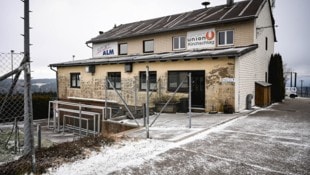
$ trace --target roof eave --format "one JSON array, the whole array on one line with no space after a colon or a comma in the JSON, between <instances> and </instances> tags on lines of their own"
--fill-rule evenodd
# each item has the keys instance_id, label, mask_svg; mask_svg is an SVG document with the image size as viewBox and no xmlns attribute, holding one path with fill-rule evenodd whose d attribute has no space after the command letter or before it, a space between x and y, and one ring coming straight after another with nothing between
<instances>
[{"instance_id":1,"label":"roof eave","mask_svg":"<svg viewBox=\"0 0 310 175\"><path fill-rule=\"evenodd\" d=\"M206 54L191 56L174 56L176 57L171 56L167 57L163 57L162 58L160 54L157 54L153 55L153 58L142 58L137 60L136 57L142 56L146 55L130 56L131 58L123 60L119 60L115 61L114 58L104 58L104 61L98 61L98 59L90 59L89 58L87 62L79 61L73 61L62 63L60 63L50 64L49 67L65 67L80 66L99 65L116 64L120 64L138 62L162 61L176 60L189 59L196 59L197 57L202 58L226 57L230 57L234 58L239 57L258 48L258 44L253 44L255 45L246 46L249 47L239 52L226 53L214 54Z\"/></svg>"}]
</instances>

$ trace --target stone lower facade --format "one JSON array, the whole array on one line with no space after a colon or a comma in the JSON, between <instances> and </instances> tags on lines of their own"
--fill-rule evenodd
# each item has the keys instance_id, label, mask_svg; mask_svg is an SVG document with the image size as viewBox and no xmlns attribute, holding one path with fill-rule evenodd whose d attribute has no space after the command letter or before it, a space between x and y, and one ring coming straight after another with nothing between
<instances>
[{"instance_id":1,"label":"stone lower facade","mask_svg":"<svg viewBox=\"0 0 310 175\"><path fill-rule=\"evenodd\" d=\"M140 90L140 80L139 73L146 70L146 66L149 66L150 71L156 71L157 81L157 90L150 92L150 106L154 106L154 100L160 96L166 95L170 96L174 93L168 90L168 71L197 71L204 72L204 86L205 90L204 94L204 103L205 113L213 110L222 111L225 104L229 104L234 106L235 96L234 98L235 86L232 80L236 77L234 75L235 69L235 60L228 58L221 58L215 59L208 58L200 60L196 59L185 61L185 60L161 62L133 63L133 71L129 73L124 71L124 64L102 65L97 65L95 73L87 73L85 70L85 66L69 67L58 67L58 93L59 99L67 99L70 97L74 97L94 99L105 99L106 97L111 101L122 104L121 99L113 89L106 89L106 82L105 80L108 72L121 72L121 89L118 91L129 106L142 106L143 103L146 103L146 94L145 90ZM80 73L80 88L70 88L70 73ZM175 95L177 99L188 97L188 92L179 92Z\"/></svg>"}]
</instances>

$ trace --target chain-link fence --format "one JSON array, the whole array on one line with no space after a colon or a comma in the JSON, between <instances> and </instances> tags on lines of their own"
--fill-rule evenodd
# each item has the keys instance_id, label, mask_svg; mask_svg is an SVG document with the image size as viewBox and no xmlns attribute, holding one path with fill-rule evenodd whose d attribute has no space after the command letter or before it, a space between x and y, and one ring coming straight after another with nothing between
<instances>
[{"instance_id":1,"label":"chain-link fence","mask_svg":"<svg viewBox=\"0 0 310 175\"><path fill-rule=\"evenodd\" d=\"M22 121L24 118L24 98L23 94L24 90L23 71L19 71L10 77L0 81L0 156L0 163L7 162L13 160L16 155L20 155L20 149L22 145L23 135L19 128L18 121ZM0 77L20 67L22 61L24 56L22 53L14 53L13 51L10 53L0 53Z\"/></svg>"},{"instance_id":2,"label":"chain-link fence","mask_svg":"<svg viewBox=\"0 0 310 175\"><path fill-rule=\"evenodd\" d=\"M298 88L297 93L300 98L301 97L310 97L310 87L298 87L297 90Z\"/></svg>"}]
</instances>

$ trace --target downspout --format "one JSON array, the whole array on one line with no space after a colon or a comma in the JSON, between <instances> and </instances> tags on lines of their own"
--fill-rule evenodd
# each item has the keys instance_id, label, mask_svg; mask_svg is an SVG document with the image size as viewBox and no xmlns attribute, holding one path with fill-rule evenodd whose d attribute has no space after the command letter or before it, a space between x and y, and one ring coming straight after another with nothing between
<instances>
[{"instance_id":1,"label":"downspout","mask_svg":"<svg viewBox=\"0 0 310 175\"><path fill-rule=\"evenodd\" d=\"M56 73L56 91L57 101L59 97L58 96L59 87L58 82L58 72L55 68L54 70L52 66L50 66L50 69Z\"/></svg>"}]
</instances>

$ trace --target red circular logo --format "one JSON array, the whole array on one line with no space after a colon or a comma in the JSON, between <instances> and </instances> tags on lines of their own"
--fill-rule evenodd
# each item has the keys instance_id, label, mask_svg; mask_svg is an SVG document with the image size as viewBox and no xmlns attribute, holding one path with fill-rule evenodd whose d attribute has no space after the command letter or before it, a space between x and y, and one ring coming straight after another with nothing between
<instances>
[{"instance_id":1,"label":"red circular logo","mask_svg":"<svg viewBox=\"0 0 310 175\"><path fill-rule=\"evenodd\" d=\"M211 40L214 39L215 34L216 33L212 31L210 32L206 32L206 38L207 40Z\"/></svg>"}]
</instances>

